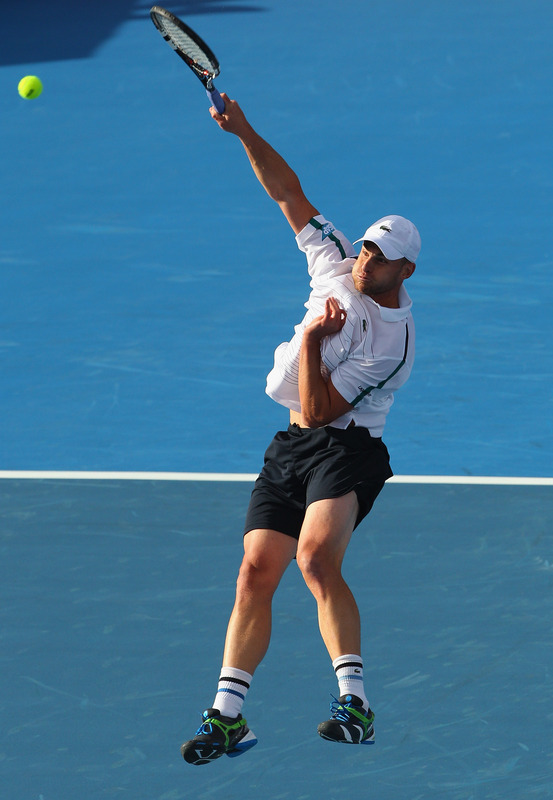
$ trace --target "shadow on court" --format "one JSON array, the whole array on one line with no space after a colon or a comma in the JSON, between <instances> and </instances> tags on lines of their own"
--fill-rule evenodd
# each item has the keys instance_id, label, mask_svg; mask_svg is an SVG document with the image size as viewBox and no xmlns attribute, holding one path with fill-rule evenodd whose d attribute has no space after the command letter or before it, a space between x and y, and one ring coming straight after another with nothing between
<instances>
[{"instance_id":1,"label":"shadow on court","mask_svg":"<svg viewBox=\"0 0 553 800\"><path fill-rule=\"evenodd\" d=\"M223 759L203 769L183 764L179 744L195 732L202 709L212 703L241 550L241 526L252 484L215 482L2 480L1 484L2 744L0 754L6 797L49 800L129 797L150 800L215 797L280 800L331 800L368 794L380 800L552 798L551 688L553 592L553 490L543 487L508 487L388 485L353 539L344 568L362 609L368 694L376 713L376 745L372 748L339 747L318 739L315 726L326 717L335 679L317 631L315 607L293 563L275 599L274 634L269 654L255 676L245 712L260 744L240 760Z\"/></svg>"}]
</instances>

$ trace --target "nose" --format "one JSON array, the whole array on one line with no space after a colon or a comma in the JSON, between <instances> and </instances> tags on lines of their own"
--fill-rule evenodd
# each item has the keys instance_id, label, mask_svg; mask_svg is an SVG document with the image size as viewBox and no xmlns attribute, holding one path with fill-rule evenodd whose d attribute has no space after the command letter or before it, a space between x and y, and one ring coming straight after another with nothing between
<instances>
[{"instance_id":1,"label":"nose","mask_svg":"<svg viewBox=\"0 0 553 800\"><path fill-rule=\"evenodd\" d=\"M359 257L359 265L362 270L366 272L370 271L372 263L373 255L372 253L367 253L363 252Z\"/></svg>"}]
</instances>

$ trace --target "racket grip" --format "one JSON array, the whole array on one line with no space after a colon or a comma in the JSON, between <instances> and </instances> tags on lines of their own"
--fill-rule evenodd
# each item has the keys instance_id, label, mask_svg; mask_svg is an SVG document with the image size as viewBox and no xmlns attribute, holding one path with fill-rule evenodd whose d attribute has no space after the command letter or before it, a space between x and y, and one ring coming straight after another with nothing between
<instances>
[{"instance_id":1,"label":"racket grip","mask_svg":"<svg viewBox=\"0 0 553 800\"><path fill-rule=\"evenodd\" d=\"M217 89L213 86L211 89L207 89L206 92L216 110L220 114L224 113L225 107L225 103Z\"/></svg>"}]
</instances>

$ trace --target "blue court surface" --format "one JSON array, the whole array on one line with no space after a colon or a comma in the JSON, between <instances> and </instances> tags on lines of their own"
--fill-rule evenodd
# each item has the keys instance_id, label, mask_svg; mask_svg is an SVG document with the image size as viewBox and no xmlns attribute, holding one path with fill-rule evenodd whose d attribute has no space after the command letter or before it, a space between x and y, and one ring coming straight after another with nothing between
<instances>
[{"instance_id":1,"label":"blue court surface","mask_svg":"<svg viewBox=\"0 0 553 800\"><path fill-rule=\"evenodd\" d=\"M338 800L348 797L514 800L553 797L551 679L553 594L552 487L421 486L389 484L354 536L344 569L363 614L368 695L376 713L376 745L352 748L323 741L315 733L336 688L331 665L318 636L315 605L293 563L275 597L273 642L247 697L247 717L260 743L245 755L201 767L187 766L180 757L179 744L195 732L203 707L212 704L240 554L239 533L251 486L248 482L6 480L1 482L2 689L2 771L5 797L56 800L132 797L144 800L227 797L237 800Z\"/></svg>"},{"instance_id":2,"label":"blue court surface","mask_svg":"<svg viewBox=\"0 0 553 800\"><path fill-rule=\"evenodd\" d=\"M383 800L550 800L553 796L552 680L553 496L553 356L552 136L553 10L549 0L392 0L380 4L358 0L187 0L166 5L205 37L222 64L216 87L239 100L254 125L296 169L312 202L353 240L383 213L401 213L417 222L424 245L409 285L418 333L414 375L397 396L385 433L395 474L352 541L345 568L362 611L368 694L377 716L374 748L336 747L315 735L336 686L316 625L315 605L292 564L276 597L273 643L253 682L245 713L260 742L249 754L199 769L184 764L178 750L212 702L241 553L241 530L252 482L273 432L286 425L286 413L263 393L274 350L300 319L308 290L305 262L281 213L258 186L239 143L212 123L203 87L154 31L145 0L21 2L1 4L0 88L3 207L0 247L0 606L2 642L0 696L2 794L11 800L203 799L334 800L365 795ZM27 73L40 76L45 91L34 101L20 99L16 84Z\"/></svg>"}]
</instances>

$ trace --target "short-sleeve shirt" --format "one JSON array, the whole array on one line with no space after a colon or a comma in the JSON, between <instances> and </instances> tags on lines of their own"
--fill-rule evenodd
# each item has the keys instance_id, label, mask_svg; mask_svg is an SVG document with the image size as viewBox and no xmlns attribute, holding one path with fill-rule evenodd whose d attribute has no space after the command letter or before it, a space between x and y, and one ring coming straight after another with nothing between
<instances>
[{"instance_id":1,"label":"short-sleeve shirt","mask_svg":"<svg viewBox=\"0 0 553 800\"><path fill-rule=\"evenodd\" d=\"M311 290L303 319L294 329L294 334L289 342L283 342L275 351L274 367L267 377L266 392L272 399L290 409L301 413L298 383L300 347L304 328L314 318L323 313L326 299L332 295L347 313L346 322L339 332L323 339L321 343L321 371L326 380L330 379L338 391L354 408L330 423L333 427L346 428L353 420L356 425L366 427L374 437L382 436L387 415L394 399L394 393L409 377L414 360L415 346L415 331L411 311L412 303L404 287L400 287L399 308L384 307L355 289L351 272L357 255L348 239L321 215L313 218L296 237L298 248L306 254Z\"/></svg>"}]
</instances>

